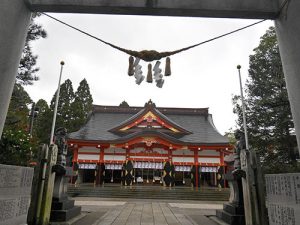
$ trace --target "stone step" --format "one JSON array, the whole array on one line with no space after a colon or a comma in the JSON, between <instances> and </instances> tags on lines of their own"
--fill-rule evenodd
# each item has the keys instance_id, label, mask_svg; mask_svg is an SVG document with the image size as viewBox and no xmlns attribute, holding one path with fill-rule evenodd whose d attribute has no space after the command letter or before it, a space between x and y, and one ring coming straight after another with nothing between
<instances>
[{"instance_id":1,"label":"stone step","mask_svg":"<svg viewBox=\"0 0 300 225\"><path fill-rule=\"evenodd\" d=\"M226 189L219 191L216 189L198 190L192 190L189 188L180 188L164 189L164 187L145 187L147 188L139 187L125 187L94 187L69 187L68 192L70 196L98 197L107 198L130 198L151 199L168 199L189 200L193 200L224 201L228 201L229 197L229 191Z\"/></svg>"}]
</instances>

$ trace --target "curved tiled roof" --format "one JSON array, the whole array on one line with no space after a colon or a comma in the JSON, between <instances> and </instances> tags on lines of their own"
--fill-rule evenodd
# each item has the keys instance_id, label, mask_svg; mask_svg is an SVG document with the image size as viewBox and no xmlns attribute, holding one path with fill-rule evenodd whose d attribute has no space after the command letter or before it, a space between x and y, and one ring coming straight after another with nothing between
<instances>
[{"instance_id":1,"label":"curved tiled roof","mask_svg":"<svg viewBox=\"0 0 300 225\"><path fill-rule=\"evenodd\" d=\"M159 108L154 105L155 109L166 119L189 132L183 136L176 138L167 134L163 134L164 138L171 139L180 143L193 144L205 144L210 145L227 144L229 143L228 139L220 134L216 129L213 123L211 114L208 114L208 109L197 108ZM68 138L74 140L91 141L116 143L139 134L129 134L126 136L120 136L110 131L111 128L117 127L121 124L123 124L130 119L141 114L141 111L144 111L145 107L129 107L107 106L94 106L87 122L81 129L75 132L68 134ZM158 136L162 136L161 132L156 132ZM155 135L155 130L151 132Z\"/></svg>"}]
</instances>

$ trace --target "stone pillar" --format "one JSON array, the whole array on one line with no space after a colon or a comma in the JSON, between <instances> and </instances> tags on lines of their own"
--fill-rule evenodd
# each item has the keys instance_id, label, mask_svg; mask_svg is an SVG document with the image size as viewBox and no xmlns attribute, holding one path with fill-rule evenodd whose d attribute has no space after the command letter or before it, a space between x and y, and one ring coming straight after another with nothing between
<instances>
[{"instance_id":1,"label":"stone pillar","mask_svg":"<svg viewBox=\"0 0 300 225\"><path fill-rule=\"evenodd\" d=\"M295 126L297 138L298 146L300 143L300 62L300 47L299 43L300 37L300 1L289 1L283 10L279 18L275 22L276 27L276 31L278 38L280 52L283 65L283 68L288 91L289 100L291 104L291 109Z\"/></svg>"},{"instance_id":2,"label":"stone pillar","mask_svg":"<svg viewBox=\"0 0 300 225\"><path fill-rule=\"evenodd\" d=\"M31 197L32 192L31 187L33 176L33 168L23 167L18 166L4 165L0 164L0 178L1 182L0 187L0 224L5 225L9 224L12 225L27 224L26 219ZM35 214L33 213L36 212L31 210L31 214Z\"/></svg>"},{"instance_id":3,"label":"stone pillar","mask_svg":"<svg viewBox=\"0 0 300 225\"><path fill-rule=\"evenodd\" d=\"M14 84L21 55L24 45L30 19L31 13L25 4L23 0L2 0L0 10L0 78L0 137L2 134L3 128Z\"/></svg>"},{"instance_id":4,"label":"stone pillar","mask_svg":"<svg viewBox=\"0 0 300 225\"><path fill-rule=\"evenodd\" d=\"M244 208L243 195L242 184L242 180L241 174L234 174L232 173L234 169L233 165L234 163L234 159L233 155L230 155L226 157L226 162L228 166L228 170L226 174L224 175L229 184L230 190L230 195L229 202L223 204L223 210L217 210L216 213L217 217L222 220L231 225L245 225Z\"/></svg>"}]
</instances>

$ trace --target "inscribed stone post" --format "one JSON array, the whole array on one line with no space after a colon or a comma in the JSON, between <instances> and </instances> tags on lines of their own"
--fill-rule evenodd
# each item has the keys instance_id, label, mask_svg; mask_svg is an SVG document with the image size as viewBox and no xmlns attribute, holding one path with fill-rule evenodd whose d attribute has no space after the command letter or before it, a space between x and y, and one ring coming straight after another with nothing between
<instances>
[{"instance_id":1,"label":"inscribed stone post","mask_svg":"<svg viewBox=\"0 0 300 225\"><path fill-rule=\"evenodd\" d=\"M27 224L27 215L30 203L31 188L33 176L34 168L5 165L0 164L0 225L8 225L6 224L14 225Z\"/></svg>"}]
</instances>

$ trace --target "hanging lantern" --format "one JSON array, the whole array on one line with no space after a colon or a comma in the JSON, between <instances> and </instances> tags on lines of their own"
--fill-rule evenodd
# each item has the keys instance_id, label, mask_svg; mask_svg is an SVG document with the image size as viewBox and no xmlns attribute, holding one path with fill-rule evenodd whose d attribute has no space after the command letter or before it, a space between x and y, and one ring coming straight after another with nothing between
<instances>
[{"instance_id":1,"label":"hanging lantern","mask_svg":"<svg viewBox=\"0 0 300 225\"><path fill-rule=\"evenodd\" d=\"M148 65L148 70L147 77L146 81L149 83L152 83L153 82L152 73L152 66L150 62Z\"/></svg>"},{"instance_id":2,"label":"hanging lantern","mask_svg":"<svg viewBox=\"0 0 300 225\"><path fill-rule=\"evenodd\" d=\"M166 59L165 72L165 76L170 76L171 74L171 66L170 57L167 57Z\"/></svg>"},{"instance_id":3,"label":"hanging lantern","mask_svg":"<svg viewBox=\"0 0 300 225\"><path fill-rule=\"evenodd\" d=\"M129 62L128 75L130 76L134 75L134 57L132 56L129 57Z\"/></svg>"}]
</instances>

